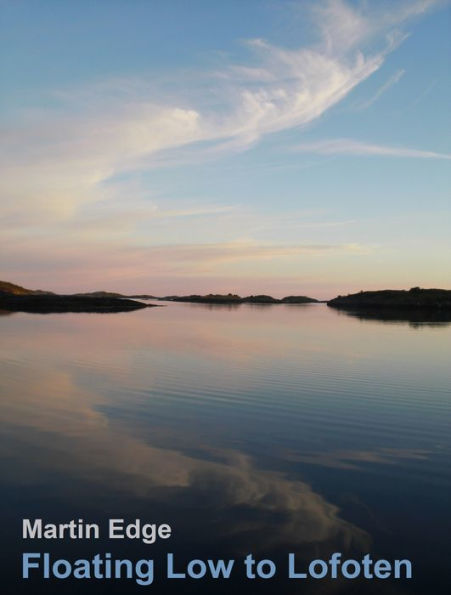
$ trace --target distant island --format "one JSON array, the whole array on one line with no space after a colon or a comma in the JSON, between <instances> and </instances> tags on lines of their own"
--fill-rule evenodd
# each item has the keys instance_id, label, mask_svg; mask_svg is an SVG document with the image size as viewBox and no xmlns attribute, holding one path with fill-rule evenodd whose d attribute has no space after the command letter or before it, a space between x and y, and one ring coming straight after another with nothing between
<instances>
[{"instance_id":1,"label":"distant island","mask_svg":"<svg viewBox=\"0 0 451 595\"><path fill-rule=\"evenodd\" d=\"M184 302L204 303L215 304L240 304L244 303L259 304L295 304L318 303L319 300L305 296L288 296L281 299L278 299L268 295L253 295L245 297L230 293L228 294L218 294L198 295L196 294L184 296L167 296L163 298L159 298L167 301Z\"/></svg>"},{"instance_id":2,"label":"distant island","mask_svg":"<svg viewBox=\"0 0 451 595\"><path fill-rule=\"evenodd\" d=\"M95 292L79 293L73 295L84 297L93 297L97 298L102 297L119 298L142 299L159 299L154 296L146 294L136 295L125 295L120 293L104 291L93 291Z\"/></svg>"},{"instance_id":3,"label":"distant island","mask_svg":"<svg viewBox=\"0 0 451 595\"><path fill-rule=\"evenodd\" d=\"M319 303L319 300L301 295L292 295L280 299L267 295L261 294L244 297L234 294L212 294L202 295L194 294L183 296L174 295L161 297L157 297L146 294L139 294L128 296L117 292L99 291L66 295L60 295L49 291L28 289L10 282L0 281L0 309L11 311L20 311L41 313L62 312L120 312L155 306L155 304L146 304L134 299L152 299L160 301L189 302L211 304L224 304L228 305L241 304L300 304Z\"/></svg>"},{"instance_id":4,"label":"distant island","mask_svg":"<svg viewBox=\"0 0 451 595\"><path fill-rule=\"evenodd\" d=\"M10 282L0 281L0 293L7 293L15 295L59 295L47 290L32 290ZM117 292L101 291L95 291L91 292L87 292L71 294L69 295L78 297L113 298L159 299L154 296L146 294L136 295L125 295Z\"/></svg>"},{"instance_id":5,"label":"distant island","mask_svg":"<svg viewBox=\"0 0 451 595\"><path fill-rule=\"evenodd\" d=\"M157 297L146 294L128 296L117 292L99 291L62 295L42 290L33 290L5 281L0 281L0 309L10 311L41 312L122 312L151 307L157 305L136 301L137 299L208 304L229 305L252 304L264 305L279 304L303 304L324 303L317 299L302 295L291 295L280 299L264 294L253 295L242 297L236 294L207 294L173 295ZM368 313L392 310L418 312L421 318L425 312L451 313L451 290L437 289L423 289L419 287L414 287L409 290L392 290L364 291L337 297L326 302L329 307L363 313Z\"/></svg>"},{"instance_id":6,"label":"distant island","mask_svg":"<svg viewBox=\"0 0 451 595\"><path fill-rule=\"evenodd\" d=\"M96 292L88 294L59 295L48 291L38 290L31 290L9 282L0 281L0 310L36 313L58 313L69 312L102 313L125 312L154 306L141 302L124 298L119 294L104 292Z\"/></svg>"},{"instance_id":7,"label":"distant island","mask_svg":"<svg viewBox=\"0 0 451 595\"><path fill-rule=\"evenodd\" d=\"M398 309L424 311L451 311L451 290L437 289L423 289L419 287L415 287L408 290L395 290L363 291L345 296L339 296L327 302L327 306L341 309L360 310L372 310L389 309L393 310Z\"/></svg>"}]
</instances>

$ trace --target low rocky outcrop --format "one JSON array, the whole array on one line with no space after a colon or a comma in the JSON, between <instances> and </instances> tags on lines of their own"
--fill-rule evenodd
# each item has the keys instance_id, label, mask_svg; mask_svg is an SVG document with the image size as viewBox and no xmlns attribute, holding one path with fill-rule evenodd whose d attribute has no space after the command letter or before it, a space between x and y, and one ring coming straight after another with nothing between
<instances>
[{"instance_id":1,"label":"low rocky outcrop","mask_svg":"<svg viewBox=\"0 0 451 595\"><path fill-rule=\"evenodd\" d=\"M360 309L364 310L375 309L401 309L424 310L436 310L451 311L451 290L437 289L423 289L418 287L414 287L409 290L393 290L365 291L345 296L339 296L327 302L328 306L337 308L348 309Z\"/></svg>"},{"instance_id":2,"label":"low rocky outcrop","mask_svg":"<svg viewBox=\"0 0 451 595\"><path fill-rule=\"evenodd\" d=\"M68 295L28 294L15 294L4 292L0 292L0 310L36 313L90 312L95 313L101 313L124 312L150 307L150 305L137 301L126 299L102 297L92 297Z\"/></svg>"},{"instance_id":3,"label":"low rocky outcrop","mask_svg":"<svg viewBox=\"0 0 451 595\"><path fill-rule=\"evenodd\" d=\"M199 295L195 294L186 296L167 296L164 298L160 298L168 301L219 304L240 304L244 303L257 304L264 304L299 303L317 303L318 300L304 296L289 296L281 299L275 298L269 295L253 295L244 297L234 294L228 293L230 294L217 294Z\"/></svg>"}]
</instances>

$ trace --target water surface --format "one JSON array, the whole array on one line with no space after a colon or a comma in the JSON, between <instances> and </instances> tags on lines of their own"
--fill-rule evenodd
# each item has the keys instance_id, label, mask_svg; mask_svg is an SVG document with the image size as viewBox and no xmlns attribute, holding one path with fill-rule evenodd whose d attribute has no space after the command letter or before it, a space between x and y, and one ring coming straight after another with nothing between
<instances>
[{"instance_id":1,"label":"water surface","mask_svg":"<svg viewBox=\"0 0 451 595\"><path fill-rule=\"evenodd\" d=\"M413 581L329 581L286 582L282 573L276 579L251 583L245 581L162 583L143 588L130 581L125 583L83 582L82 589L94 593L231 593L442 593L449 591L451 399L451 326L449 322L355 317L323 305L229 306L171 303L164 307L119 314L13 314L0 316L1 457L2 509L6 564L2 579L9 593L80 593L80 586L66 581L19 581L21 551L49 551L60 557L76 558L107 550L120 557L157 557L173 551L180 561L208 557L241 558L251 552L257 557L284 561L288 552L296 552L300 561L328 557L334 550L355 558L369 551L376 558L409 558L414 565ZM65 522L76 517L100 524L110 516L171 523L174 534L169 542L147 546L137 542L54 542L25 544L21 539L21 518L43 517L47 522Z\"/></svg>"}]
</instances>

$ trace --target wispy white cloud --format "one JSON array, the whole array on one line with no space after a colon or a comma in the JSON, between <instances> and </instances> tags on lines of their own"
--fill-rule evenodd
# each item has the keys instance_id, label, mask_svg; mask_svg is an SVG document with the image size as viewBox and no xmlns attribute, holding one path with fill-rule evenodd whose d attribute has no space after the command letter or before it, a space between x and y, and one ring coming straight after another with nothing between
<instances>
[{"instance_id":1,"label":"wispy white cloud","mask_svg":"<svg viewBox=\"0 0 451 595\"><path fill-rule=\"evenodd\" d=\"M405 73L405 69L400 69L391 76L376 92L373 96L357 105L357 109L363 110L368 108L372 105L387 91L394 85L399 82Z\"/></svg>"},{"instance_id":2,"label":"wispy white cloud","mask_svg":"<svg viewBox=\"0 0 451 595\"><path fill-rule=\"evenodd\" d=\"M356 87L381 68L387 56L406 36L397 29L403 22L429 8L433 1L391 3L386 10L372 6L367 12L341 0L313 3L312 16L319 33L317 41L308 46L287 49L260 38L247 41L252 60L238 64L225 63L220 72L191 74L191 81L174 82L170 98L148 77L119 78L73 89L58 90L53 97L52 107L20 114L20 122L4 125L0 181L3 200L1 226L3 237L8 235L10 264L36 260L38 252L18 248L26 230L28 246L34 246L46 234L53 239L47 250L41 244L39 254L41 261L75 267L120 268L123 273L135 258L134 274L147 270L150 258L163 270L182 270L178 262L214 268L214 263L286 257L296 254L331 250L312 246L270 247L263 245L234 247L225 239L225 246L214 248L209 241L209 226L204 225L198 241L209 248L174 250L173 269L167 262L172 260L169 248L164 249L165 257L158 260L159 254L137 249L131 233L139 222L147 224L146 234L150 237L161 220L191 217L190 223L203 217L229 217L229 206L221 204L188 204L171 200L171 206L155 203L151 187L137 197L135 187L117 181L122 174L138 173L170 163L173 158L202 159L248 148L266 135L312 123L345 98ZM438 158L450 158L437 153L369 145L348 140L302 145L299 150L329 154L343 153ZM175 226L166 233L168 243L180 243L180 227ZM96 230L105 249L91 255L100 245L89 243ZM235 239L241 235L241 223L236 225ZM121 264L121 253L127 258L127 265Z\"/></svg>"},{"instance_id":3,"label":"wispy white cloud","mask_svg":"<svg viewBox=\"0 0 451 595\"><path fill-rule=\"evenodd\" d=\"M205 92L205 85L196 93L196 80L188 90L182 84L176 97L164 97L147 80L134 78L100 82L86 88L72 89L59 94L60 108L23 114L20 126L9 125L3 136L5 145L2 178L3 193L17 209L35 208L50 217L63 218L71 216L74 206L107 197L101 183L119 173L161 165L161 154L191 146L191 153L220 152L247 148L264 135L307 124L318 118L350 93L358 85L381 67L386 56L403 37L396 29L400 23L426 9L432 2L401 2L386 12L374 10L365 13L340 0L314 4L313 17L320 34L317 44L296 49L281 48L261 39L248 40L248 45L257 64L225 65L223 72L226 76L222 85L215 72L212 96ZM376 36L379 41L379 49L364 49Z\"/></svg>"},{"instance_id":4,"label":"wispy white cloud","mask_svg":"<svg viewBox=\"0 0 451 595\"><path fill-rule=\"evenodd\" d=\"M156 281L161 277L171 275L180 278L187 278L226 274L231 269L237 274L248 274L257 267L270 277L277 277L277 269L274 269L274 263L302 263L306 257L319 259L331 256L348 254L357 256L367 254L371 247L357 244L311 244L303 243L282 245L278 244L260 243L250 240L235 241L218 243L164 244L150 246L141 244L130 245L126 247L119 241L106 243L92 239L79 245L75 242L61 245L59 239L42 237L35 247L32 254L24 243L18 240L8 242L2 251L5 262L4 273L14 267L22 276L31 268L34 273L45 274L52 270L60 281L69 278L83 278L95 283L101 269L101 278L105 281L112 279L136 279L143 277Z\"/></svg>"},{"instance_id":5,"label":"wispy white cloud","mask_svg":"<svg viewBox=\"0 0 451 595\"><path fill-rule=\"evenodd\" d=\"M295 151L325 155L343 155L366 156L378 156L408 158L433 159L451 159L451 154L401 147L388 146L368 143L346 138L323 140L310 143L304 143L296 146Z\"/></svg>"}]
</instances>

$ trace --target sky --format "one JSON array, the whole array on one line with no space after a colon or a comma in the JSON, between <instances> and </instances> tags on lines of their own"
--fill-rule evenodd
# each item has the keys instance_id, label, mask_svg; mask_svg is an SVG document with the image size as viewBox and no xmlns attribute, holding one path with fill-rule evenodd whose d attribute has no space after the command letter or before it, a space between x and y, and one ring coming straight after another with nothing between
<instances>
[{"instance_id":1,"label":"sky","mask_svg":"<svg viewBox=\"0 0 451 595\"><path fill-rule=\"evenodd\" d=\"M0 278L28 287L64 292L107 290L158 295L198 293L305 295L325 299L355 291L418 286L451 288L451 84L451 4L440 0L257 0L212 2L208 0L116 0L93 2L86 0L0 0L1 153Z\"/></svg>"}]
</instances>

